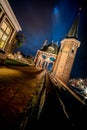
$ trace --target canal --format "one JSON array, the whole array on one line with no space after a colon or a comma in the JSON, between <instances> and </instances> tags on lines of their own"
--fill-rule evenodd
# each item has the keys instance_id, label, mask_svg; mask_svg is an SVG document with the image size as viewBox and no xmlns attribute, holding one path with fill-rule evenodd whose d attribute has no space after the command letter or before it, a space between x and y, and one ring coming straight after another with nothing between
<instances>
[{"instance_id":1,"label":"canal","mask_svg":"<svg viewBox=\"0 0 87 130\"><path fill-rule=\"evenodd\" d=\"M53 77L52 76L52 80L48 73L43 72L34 68L28 67L27 68L13 67L9 68L3 67L2 69L1 67L0 85L0 130L5 130L3 129L10 130L40 130L51 129L55 130L62 129L70 129L77 130L84 129L86 128L87 108L87 99L85 99L76 94L69 88L65 87L60 83L58 82L54 83ZM34 99L32 104L32 100L29 99Z\"/></svg>"},{"instance_id":2,"label":"canal","mask_svg":"<svg viewBox=\"0 0 87 130\"><path fill-rule=\"evenodd\" d=\"M46 97L44 105L40 115L38 119L33 121L31 124L27 122L27 124L25 130L29 130L28 129L32 130L37 129L37 130L54 129L52 130L65 129L63 128L67 129L80 130L78 129L86 127L86 122L85 118L87 117L87 108L86 104L83 104L79 101L70 93L66 90L62 88L60 88L60 86L56 88L54 84L48 79L49 80L45 83L47 84L46 89ZM36 110L36 113L34 112L35 115L37 112Z\"/></svg>"}]
</instances>

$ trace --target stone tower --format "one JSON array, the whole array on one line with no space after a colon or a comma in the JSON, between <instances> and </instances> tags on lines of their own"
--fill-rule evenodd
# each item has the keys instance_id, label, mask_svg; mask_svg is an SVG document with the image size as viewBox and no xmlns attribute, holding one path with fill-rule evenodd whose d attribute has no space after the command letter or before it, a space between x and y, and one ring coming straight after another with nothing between
<instances>
[{"instance_id":1,"label":"stone tower","mask_svg":"<svg viewBox=\"0 0 87 130\"><path fill-rule=\"evenodd\" d=\"M78 15L75 20L71 27L69 33L68 31L68 35L61 41L61 44L57 58L53 69L53 73L55 77L59 79L65 83L67 83L67 82L69 79L72 68L74 62L78 47L80 46L80 41L78 39L78 26L79 16L79 12Z\"/></svg>"}]
</instances>

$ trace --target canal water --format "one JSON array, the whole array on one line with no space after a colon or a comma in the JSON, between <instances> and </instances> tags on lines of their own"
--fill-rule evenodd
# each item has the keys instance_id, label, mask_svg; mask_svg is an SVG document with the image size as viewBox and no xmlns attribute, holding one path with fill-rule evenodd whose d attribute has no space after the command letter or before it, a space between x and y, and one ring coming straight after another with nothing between
<instances>
[{"instance_id":1,"label":"canal water","mask_svg":"<svg viewBox=\"0 0 87 130\"><path fill-rule=\"evenodd\" d=\"M48 88L46 94L46 98L44 106L38 120L34 120L36 121L31 124L31 125L27 123L26 130L44 130L49 129L49 130L51 129L56 130L66 128L64 129L69 129L73 127L73 125L71 121L68 116L68 113L66 112L64 107L62 103L59 99L55 93L55 90L52 88Z\"/></svg>"}]
</instances>

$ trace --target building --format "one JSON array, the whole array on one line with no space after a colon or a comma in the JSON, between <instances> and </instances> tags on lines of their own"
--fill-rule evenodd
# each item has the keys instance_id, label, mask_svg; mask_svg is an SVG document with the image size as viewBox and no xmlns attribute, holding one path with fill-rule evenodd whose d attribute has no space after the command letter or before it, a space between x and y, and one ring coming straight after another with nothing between
<instances>
[{"instance_id":1,"label":"building","mask_svg":"<svg viewBox=\"0 0 87 130\"><path fill-rule=\"evenodd\" d=\"M7 55L7 59L12 59L10 60L16 61L20 63L23 63L27 65L31 65L28 60L28 59L23 56L20 51L18 51L15 53L14 54L10 53Z\"/></svg>"},{"instance_id":2,"label":"building","mask_svg":"<svg viewBox=\"0 0 87 130\"><path fill-rule=\"evenodd\" d=\"M18 32L22 30L19 24L13 11L8 1L6 0L0 0L0 62L3 60L5 60L8 54L11 50L11 48L15 43L15 37Z\"/></svg>"},{"instance_id":3,"label":"building","mask_svg":"<svg viewBox=\"0 0 87 130\"><path fill-rule=\"evenodd\" d=\"M50 71L52 71L54 66L55 61L57 57L58 51L58 47L57 43L54 43L53 41L48 45L47 46L47 41L46 39L41 49L37 51L37 52L36 56L34 60L35 66L42 69L46 69Z\"/></svg>"},{"instance_id":4,"label":"building","mask_svg":"<svg viewBox=\"0 0 87 130\"><path fill-rule=\"evenodd\" d=\"M58 47L55 43L55 47L53 47L53 43L52 43L47 46L46 47L46 43L41 50L38 50L35 58L35 63L36 67L47 69L49 69L49 64L52 63L52 68L51 70L54 76L59 79L65 83L67 83L69 79L72 68L74 62L78 47L80 46L80 41L78 39L78 28L79 16L79 12L78 14L67 35L60 43L60 47ZM50 58L51 60L51 57L55 59L53 61L49 60ZM56 49L57 51L57 52L55 51Z\"/></svg>"}]
</instances>

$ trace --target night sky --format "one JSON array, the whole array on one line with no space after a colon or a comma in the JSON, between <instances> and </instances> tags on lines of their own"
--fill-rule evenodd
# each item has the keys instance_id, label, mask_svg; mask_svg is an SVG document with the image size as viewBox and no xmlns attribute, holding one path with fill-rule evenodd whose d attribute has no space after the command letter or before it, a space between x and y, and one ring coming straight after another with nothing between
<instances>
[{"instance_id":1,"label":"night sky","mask_svg":"<svg viewBox=\"0 0 87 130\"><path fill-rule=\"evenodd\" d=\"M55 42L59 41L58 42L59 45L60 43L60 41L64 39L66 36L68 32L78 13L80 6L82 9L80 13L79 24L79 29L78 38L81 42L81 44L79 48L78 49L77 53L73 67L71 74L71 77L75 77L76 78L80 77L83 78L87 78L87 8L86 3L82 0L8 0L20 25L22 29L23 34L25 35L26 39L24 43L19 49L24 55L28 56L30 55L35 56L36 53L38 49L40 49L43 44L44 40L48 40L48 45L52 40Z\"/></svg>"}]
</instances>

